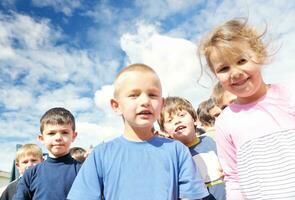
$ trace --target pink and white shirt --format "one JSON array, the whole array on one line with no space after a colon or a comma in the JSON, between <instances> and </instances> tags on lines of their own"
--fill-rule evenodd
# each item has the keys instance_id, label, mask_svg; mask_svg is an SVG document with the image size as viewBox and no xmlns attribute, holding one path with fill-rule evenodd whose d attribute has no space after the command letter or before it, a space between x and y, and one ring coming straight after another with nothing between
<instances>
[{"instance_id":1,"label":"pink and white shirt","mask_svg":"<svg viewBox=\"0 0 295 200\"><path fill-rule=\"evenodd\" d=\"M228 200L232 200L253 199L257 200L262 199L278 199L283 200L295 199L295 84L273 84L269 89L266 95L254 102L242 105L238 104L232 104L227 107L217 119L215 124L218 155L220 162L225 174L226 190Z\"/></svg>"}]
</instances>

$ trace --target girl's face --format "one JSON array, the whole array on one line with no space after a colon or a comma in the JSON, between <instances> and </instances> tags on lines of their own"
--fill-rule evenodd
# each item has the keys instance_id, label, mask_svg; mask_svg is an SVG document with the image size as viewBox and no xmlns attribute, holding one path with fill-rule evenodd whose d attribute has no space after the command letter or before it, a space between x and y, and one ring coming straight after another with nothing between
<instances>
[{"instance_id":1,"label":"girl's face","mask_svg":"<svg viewBox=\"0 0 295 200\"><path fill-rule=\"evenodd\" d=\"M237 96L237 102L243 104L249 103L255 101L266 93L266 85L263 81L261 73L261 65L256 53L250 48L248 44L244 43L235 44L233 45L237 45L237 48L243 50L244 55L238 56L232 59L224 59L217 51L212 52L210 59L215 74L219 80L224 89L227 90ZM231 60L227 62L226 60Z\"/></svg>"}]
</instances>

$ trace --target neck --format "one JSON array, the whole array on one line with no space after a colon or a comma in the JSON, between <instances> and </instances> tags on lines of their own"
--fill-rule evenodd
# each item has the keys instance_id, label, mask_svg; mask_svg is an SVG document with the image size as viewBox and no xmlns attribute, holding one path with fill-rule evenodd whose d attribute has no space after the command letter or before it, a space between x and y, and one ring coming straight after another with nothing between
<instances>
[{"instance_id":1,"label":"neck","mask_svg":"<svg viewBox=\"0 0 295 200\"><path fill-rule=\"evenodd\" d=\"M199 137L195 137L190 143L186 144L187 147L191 147L199 143L200 143L200 138Z\"/></svg>"},{"instance_id":2,"label":"neck","mask_svg":"<svg viewBox=\"0 0 295 200\"><path fill-rule=\"evenodd\" d=\"M125 138L131 141L144 141L148 140L153 137L152 127L140 128L131 127L125 126L124 135Z\"/></svg>"}]
</instances>

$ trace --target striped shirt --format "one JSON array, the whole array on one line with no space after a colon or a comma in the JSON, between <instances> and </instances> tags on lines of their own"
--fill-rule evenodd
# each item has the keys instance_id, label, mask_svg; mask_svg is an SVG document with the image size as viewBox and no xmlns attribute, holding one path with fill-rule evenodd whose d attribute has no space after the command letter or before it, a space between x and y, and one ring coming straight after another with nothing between
<instances>
[{"instance_id":1,"label":"striped shirt","mask_svg":"<svg viewBox=\"0 0 295 200\"><path fill-rule=\"evenodd\" d=\"M216 130L216 138L218 154L220 162L225 174L227 197L228 200L259 199L295 199L295 102L295 84L273 84L269 89L266 95L255 102L243 105L233 104L226 108L217 119L215 124Z\"/></svg>"}]
</instances>

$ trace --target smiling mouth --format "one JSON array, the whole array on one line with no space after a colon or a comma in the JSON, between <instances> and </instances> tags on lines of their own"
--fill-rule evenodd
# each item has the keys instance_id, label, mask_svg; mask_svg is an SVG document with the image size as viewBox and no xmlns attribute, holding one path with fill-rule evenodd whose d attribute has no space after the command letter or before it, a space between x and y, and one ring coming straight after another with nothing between
<instances>
[{"instance_id":1,"label":"smiling mouth","mask_svg":"<svg viewBox=\"0 0 295 200\"><path fill-rule=\"evenodd\" d=\"M250 78L249 77L247 78L237 82L232 83L233 86L240 86L246 83Z\"/></svg>"},{"instance_id":2,"label":"smiling mouth","mask_svg":"<svg viewBox=\"0 0 295 200\"><path fill-rule=\"evenodd\" d=\"M182 125L180 126L178 126L175 130L176 133L180 132L187 127Z\"/></svg>"},{"instance_id":3,"label":"smiling mouth","mask_svg":"<svg viewBox=\"0 0 295 200\"><path fill-rule=\"evenodd\" d=\"M139 115L152 115L152 112L148 111L142 111L137 114Z\"/></svg>"}]
</instances>

